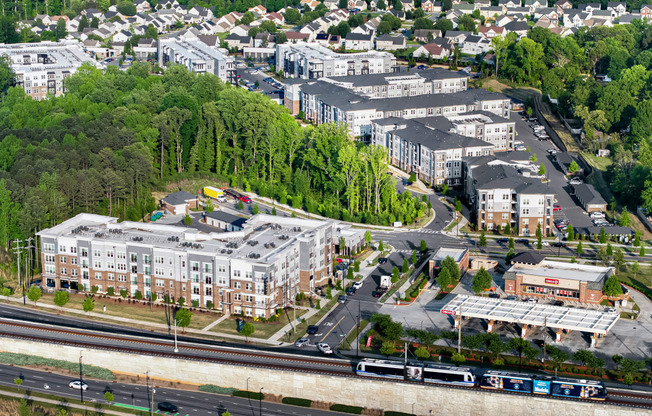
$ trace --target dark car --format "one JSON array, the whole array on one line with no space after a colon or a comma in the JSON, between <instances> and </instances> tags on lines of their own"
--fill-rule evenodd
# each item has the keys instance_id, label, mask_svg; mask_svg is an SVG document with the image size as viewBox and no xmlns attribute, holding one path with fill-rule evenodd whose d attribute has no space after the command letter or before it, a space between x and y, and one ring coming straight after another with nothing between
<instances>
[{"instance_id":1,"label":"dark car","mask_svg":"<svg viewBox=\"0 0 652 416\"><path fill-rule=\"evenodd\" d=\"M376 298L380 298L383 294L382 292L378 291L373 291L372 293L372 297Z\"/></svg>"},{"instance_id":2,"label":"dark car","mask_svg":"<svg viewBox=\"0 0 652 416\"><path fill-rule=\"evenodd\" d=\"M553 302L553 305L556 306L564 306L564 302L560 300L557 300Z\"/></svg>"},{"instance_id":3,"label":"dark car","mask_svg":"<svg viewBox=\"0 0 652 416\"><path fill-rule=\"evenodd\" d=\"M529 240L527 239L516 239L515 242L519 244L529 244Z\"/></svg>"},{"instance_id":4,"label":"dark car","mask_svg":"<svg viewBox=\"0 0 652 416\"><path fill-rule=\"evenodd\" d=\"M348 295L354 295L356 291L356 289L352 287L348 287L345 292L347 296Z\"/></svg>"},{"instance_id":5,"label":"dark car","mask_svg":"<svg viewBox=\"0 0 652 416\"><path fill-rule=\"evenodd\" d=\"M317 325L310 325L307 329L307 334L312 335L316 334L318 332L319 328Z\"/></svg>"},{"instance_id":6,"label":"dark car","mask_svg":"<svg viewBox=\"0 0 652 416\"><path fill-rule=\"evenodd\" d=\"M378 263L382 265L383 264L387 263L388 259L383 257L381 258L379 258Z\"/></svg>"},{"instance_id":7,"label":"dark car","mask_svg":"<svg viewBox=\"0 0 652 416\"><path fill-rule=\"evenodd\" d=\"M562 242L554 242L550 245L553 247L558 247L565 248L566 246L566 244Z\"/></svg>"},{"instance_id":8,"label":"dark car","mask_svg":"<svg viewBox=\"0 0 652 416\"><path fill-rule=\"evenodd\" d=\"M490 298L500 298L500 295L498 293L494 292L490 292L489 295Z\"/></svg>"},{"instance_id":9,"label":"dark car","mask_svg":"<svg viewBox=\"0 0 652 416\"><path fill-rule=\"evenodd\" d=\"M157 405L158 410L168 412L177 413L179 408L175 405L169 402L161 402Z\"/></svg>"},{"instance_id":10,"label":"dark car","mask_svg":"<svg viewBox=\"0 0 652 416\"><path fill-rule=\"evenodd\" d=\"M426 66L422 64L422 65L417 66L417 69L424 69L428 68Z\"/></svg>"},{"instance_id":11,"label":"dark car","mask_svg":"<svg viewBox=\"0 0 652 416\"><path fill-rule=\"evenodd\" d=\"M508 243L509 241L509 239L507 238L500 238L496 240L497 242L502 244L504 243Z\"/></svg>"}]
</instances>

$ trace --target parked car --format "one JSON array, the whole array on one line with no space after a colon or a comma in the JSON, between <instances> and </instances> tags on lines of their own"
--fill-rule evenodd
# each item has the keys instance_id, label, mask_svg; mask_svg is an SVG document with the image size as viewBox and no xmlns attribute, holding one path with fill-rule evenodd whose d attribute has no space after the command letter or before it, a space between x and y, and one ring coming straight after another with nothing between
<instances>
[{"instance_id":1,"label":"parked car","mask_svg":"<svg viewBox=\"0 0 652 416\"><path fill-rule=\"evenodd\" d=\"M317 325L310 325L307 329L307 334L312 335L316 334L318 332L319 328Z\"/></svg>"},{"instance_id":2,"label":"parked car","mask_svg":"<svg viewBox=\"0 0 652 416\"><path fill-rule=\"evenodd\" d=\"M387 263L388 259L383 257L381 257L380 259L379 257L378 264L380 264L381 265Z\"/></svg>"},{"instance_id":3,"label":"parked car","mask_svg":"<svg viewBox=\"0 0 652 416\"><path fill-rule=\"evenodd\" d=\"M533 298L527 298L525 301L529 303L536 303L538 302L537 299Z\"/></svg>"},{"instance_id":4,"label":"parked car","mask_svg":"<svg viewBox=\"0 0 652 416\"><path fill-rule=\"evenodd\" d=\"M548 149L547 152L552 155L557 153L557 150L553 149Z\"/></svg>"},{"instance_id":5,"label":"parked car","mask_svg":"<svg viewBox=\"0 0 652 416\"><path fill-rule=\"evenodd\" d=\"M303 347L303 346L308 344L309 343L309 339L307 338L301 338L297 340L294 345L297 347Z\"/></svg>"},{"instance_id":6,"label":"parked car","mask_svg":"<svg viewBox=\"0 0 652 416\"><path fill-rule=\"evenodd\" d=\"M564 302L560 300L557 300L553 302L553 305L556 306L564 306Z\"/></svg>"},{"instance_id":7,"label":"parked car","mask_svg":"<svg viewBox=\"0 0 652 416\"><path fill-rule=\"evenodd\" d=\"M178 413L178 407L175 405L169 402L160 402L157 407L159 411L174 413Z\"/></svg>"},{"instance_id":8,"label":"parked car","mask_svg":"<svg viewBox=\"0 0 652 416\"><path fill-rule=\"evenodd\" d=\"M376 290L372 292L372 297L376 298L380 298L383 294L382 292Z\"/></svg>"},{"instance_id":9,"label":"parked car","mask_svg":"<svg viewBox=\"0 0 652 416\"><path fill-rule=\"evenodd\" d=\"M353 288L356 289L356 290L361 288L363 284L363 282L362 281L358 281L353 283Z\"/></svg>"},{"instance_id":10,"label":"parked car","mask_svg":"<svg viewBox=\"0 0 652 416\"><path fill-rule=\"evenodd\" d=\"M574 178L569 181L569 184L574 185L579 185L583 183L583 181L577 178Z\"/></svg>"},{"instance_id":11,"label":"parked car","mask_svg":"<svg viewBox=\"0 0 652 416\"><path fill-rule=\"evenodd\" d=\"M591 211L590 216L592 219L605 218L605 214L602 212L592 212Z\"/></svg>"},{"instance_id":12,"label":"parked car","mask_svg":"<svg viewBox=\"0 0 652 416\"><path fill-rule=\"evenodd\" d=\"M558 204L554 204L553 207L553 211L561 211L561 206Z\"/></svg>"},{"instance_id":13,"label":"parked car","mask_svg":"<svg viewBox=\"0 0 652 416\"><path fill-rule=\"evenodd\" d=\"M508 238L500 238L496 240L497 242L502 244L510 242Z\"/></svg>"},{"instance_id":14,"label":"parked car","mask_svg":"<svg viewBox=\"0 0 652 416\"><path fill-rule=\"evenodd\" d=\"M616 311L616 309L612 307L608 307L610 308L606 308L605 311L607 313L615 313Z\"/></svg>"},{"instance_id":15,"label":"parked car","mask_svg":"<svg viewBox=\"0 0 652 416\"><path fill-rule=\"evenodd\" d=\"M517 239L516 238L515 243L522 244L529 244L529 240L527 239Z\"/></svg>"},{"instance_id":16,"label":"parked car","mask_svg":"<svg viewBox=\"0 0 652 416\"><path fill-rule=\"evenodd\" d=\"M347 296L351 296L355 294L356 290L353 286L346 288L345 292Z\"/></svg>"},{"instance_id":17,"label":"parked car","mask_svg":"<svg viewBox=\"0 0 652 416\"><path fill-rule=\"evenodd\" d=\"M566 247L566 244L562 242L558 241L551 243L552 248L553 247L557 247L564 248Z\"/></svg>"},{"instance_id":18,"label":"parked car","mask_svg":"<svg viewBox=\"0 0 652 416\"><path fill-rule=\"evenodd\" d=\"M489 294L489 298L500 298L500 295L498 293L494 292L490 292Z\"/></svg>"},{"instance_id":19,"label":"parked car","mask_svg":"<svg viewBox=\"0 0 652 416\"><path fill-rule=\"evenodd\" d=\"M542 239L541 245L544 246L548 246L550 245L547 241L543 240Z\"/></svg>"},{"instance_id":20,"label":"parked car","mask_svg":"<svg viewBox=\"0 0 652 416\"><path fill-rule=\"evenodd\" d=\"M417 69L426 69L427 67L428 66L422 64L418 66L417 65Z\"/></svg>"},{"instance_id":21,"label":"parked car","mask_svg":"<svg viewBox=\"0 0 652 416\"><path fill-rule=\"evenodd\" d=\"M319 350L320 351L324 354L327 355L331 355L333 352L331 348L328 344L324 343L318 343L317 346Z\"/></svg>"},{"instance_id":22,"label":"parked car","mask_svg":"<svg viewBox=\"0 0 652 416\"><path fill-rule=\"evenodd\" d=\"M88 385L84 382L80 380L73 380L69 382L69 388L86 391L88 387Z\"/></svg>"},{"instance_id":23,"label":"parked car","mask_svg":"<svg viewBox=\"0 0 652 416\"><path fill-rule=\"evenodd\" d=\"M345 303L347 300L348 299L346 295L340 295L338 298L338 303Z\"/></svg>"},{"instance_id":24,"label":"parked car","mask_svg":"<svg viewBox=\"0 0 652 416\"><path fill-rule=\"evenodd\" d=\"M517 296L515 295L510 295L506 297L506 300L514 301L517 300Z\"/></svg>"}]
</instances>

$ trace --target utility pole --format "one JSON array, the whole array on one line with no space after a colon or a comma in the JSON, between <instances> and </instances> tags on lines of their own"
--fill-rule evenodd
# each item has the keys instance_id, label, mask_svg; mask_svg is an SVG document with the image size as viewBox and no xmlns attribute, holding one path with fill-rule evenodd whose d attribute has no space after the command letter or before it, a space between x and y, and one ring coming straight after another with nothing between
<instances>
[{"instance_id":1,"label":"utility pole","mask_svg":"<svg viewBox=\"0 0 652 416\"><path fill-rule=\"evenodd\" d=\"M83 358L82 354L83 350L80 350L79 364L80 392L80 399L83 405L84 402L83 395L84 388L83 390L84 383L83 382L82 361L82 357Z\"/></svg>"},{"instance_id":2,"label":"utility pole","mask_svg":"<svg viewBox=\"0 0 652 416\"><path fill-rule=\"evenodd\" d=\"M178 353L177 334L177 324L176 315L174 318L174 352L177 353Z\"/></svg>"},{"instance_id":3,"label":"utility pole","mask_svg":"<svg viewBox=\"0 0 652 416\"><path fill-rule=\"evenodd\" d=\"M154 385L152 386L151 403L150 412L150 416L153 416L154 414L154 396L156 389L155 391Z\"/></svg>"},{"instance_id":4,"label":"utility pole","mask_svg":"<svg viewBox=\"0 0 652 416\"><path fill-rule=\"evenodd\" d=\"M21 282L21 275L20 260L21 254L23 247L19 244L23 241L17 239L13 241L15 244L14 251L17 255L17 261L18 287L22 287Z\"/></svg>"},{"instance_id":5,"label":"utility pole","mask_svg":"<svg viewBox=\"0 0 652 416\"><path fill-rule=\"evenodd\" d=\"M26 273L25 278L23 282L22 295L23 293L23 300L24 306L26 303L26 286L31 285L32 281L32 274L33 270L32 263L31 258L32 260L32 249L35 247L30 243L34 240L31 237L27 239L27 244L30 244L25 247L28 251L28 255L25 260L26 262Z\"/></svg>"},{"instance_id":6,"label":"utility pole","mask_svg":"<svg viewBox=\"0 0 652 416\"><path fill-rule=\"evenodd\" d=\"M460 304L459 313L458 333L458 354L461 354L461 334L462 314L462 308Z\"/></svg>"},{"instance_id":7,"label":"utility pole","mask_svg":"<svg viewBox=\"0 0 652 416\"><path fill-rule=\"evenodd\" d=\"M262 416L262 399L263 393L262 395L263 387L260 388L259 397L259 415Z\"/></svg>"},{"instance_id":8,"label":"utility pole","mask_svg":"<svg viewBox=\"0 0 652 416\"><path fill-rule=\"evenodd\" d=\"M359 337L360 333L361 316L361 312L360 308L361 308L360 304L361 302L359 300L358 304L359 308L358 315L358 321L356 333L356 357L359 357L359 347L360 341Z\"/></svg>"},{"instance_id":9,"label":"utility pole","mask_svg":"<svg viewBox=\"0 0 652 416\"><path fill-rule=\"evenodd\" d=\"M543 347L543 359L542 364L545 364L546 352L546 348L547 328L547 317L548 316L544 317L544 328Z\"/></svg>"}]
</instances>

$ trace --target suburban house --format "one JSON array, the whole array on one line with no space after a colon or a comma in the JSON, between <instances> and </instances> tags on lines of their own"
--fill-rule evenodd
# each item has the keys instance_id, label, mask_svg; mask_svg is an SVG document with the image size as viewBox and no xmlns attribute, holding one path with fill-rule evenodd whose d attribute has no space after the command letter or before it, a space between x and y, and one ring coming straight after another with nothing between
<instances>
[{"instance_id":1,"label":"suburban house","mask_svg":"<svg viewBox=\"0 0 652 416\"><path fill-rule=\"evenodd\" d=\"M373 42L374 34L368 34L348 33L345 39L345 48L349 50L361 50L368 51L373 49Z\"/></svg>"},{"instance_id":2,"label":"suburban house","mask_svg":"<svg viewBox=\"0 0 652 416\"><path fill-rule=\"evenodd\" d=\"M403 36L397 36L383 35L376 38L376 50L393 50L404 49L406 46L406 38Z\"/></svg>"},{"instance_id":3,"label":"suburban house","mask_svg":"<svg viewBox=\"0 0 652 416\"><path fill-rule=\"evenodd\" d=\"M573 192L580 203L587 212L605 212L607 209L607 203L593 185L583 183L576 185L572 185Z\"/></svg>"},{"instance_id":4,"label":"suburban house","mask_svg":"<svg viewBox=\"0 0 652 416\"><path fill-rule=\"evenodd\" d=\"M186 214L190 213L190 209L194 209L199 207L199 203L198 196L184 191L180 191L168 195L160 200L162 208L174 215Z\"/></svg>"},{"instance_id":5,"label":"suburban house","mask_svg":"<svg viewBox=\"0 0 652 416\"><path fill-rule=\"evenodd\" d=\"M217 228L221 230L229 232L234 231L241 231L244 227L246 219L220 210L216 210L205 214L205 220L207 225Z\"/></svg>"}]
</instances>

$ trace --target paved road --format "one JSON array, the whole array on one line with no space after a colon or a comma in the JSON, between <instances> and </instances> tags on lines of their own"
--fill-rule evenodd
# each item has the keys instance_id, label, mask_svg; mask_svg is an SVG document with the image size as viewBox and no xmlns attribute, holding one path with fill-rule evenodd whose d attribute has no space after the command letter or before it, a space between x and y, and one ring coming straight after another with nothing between
<instances>
[{"instance_id":1,"label":"paved road","mask_svg":"<svg viewBox=\"0 0 652 416\"><path fill-rule=\"evenodd\" d=\"M157 387L150 384L140 385L109 382L84 378L89 388L84 392L84 399L87 404L94 403L105 403L104 397L105 391L110 391L114 396L114 403L119 403L146 408L150 408L152 402L151 393L154 386L154 402L155 409L159 402L167 401L178 406L180 416L218 415L218 408L227 409L232 415L245 416L259 416L261 407L263 416L305 415L324 416L335 415L339 413L315 409L309 409L255 400L251 400L222 395ZM80 391L68 388L68 383L77 377L66 376L22 368L0 365L0 384L15 387L14 380L19 377L23 379L22 388L35 392L54 394L63 398L80 399ZM259 391L260 386L252 380L250 385L251 391ZM158 414L167 414L163 412L154 411ZM47 384L49 389L43 388Z\"/></svg>"}]
</instances>

